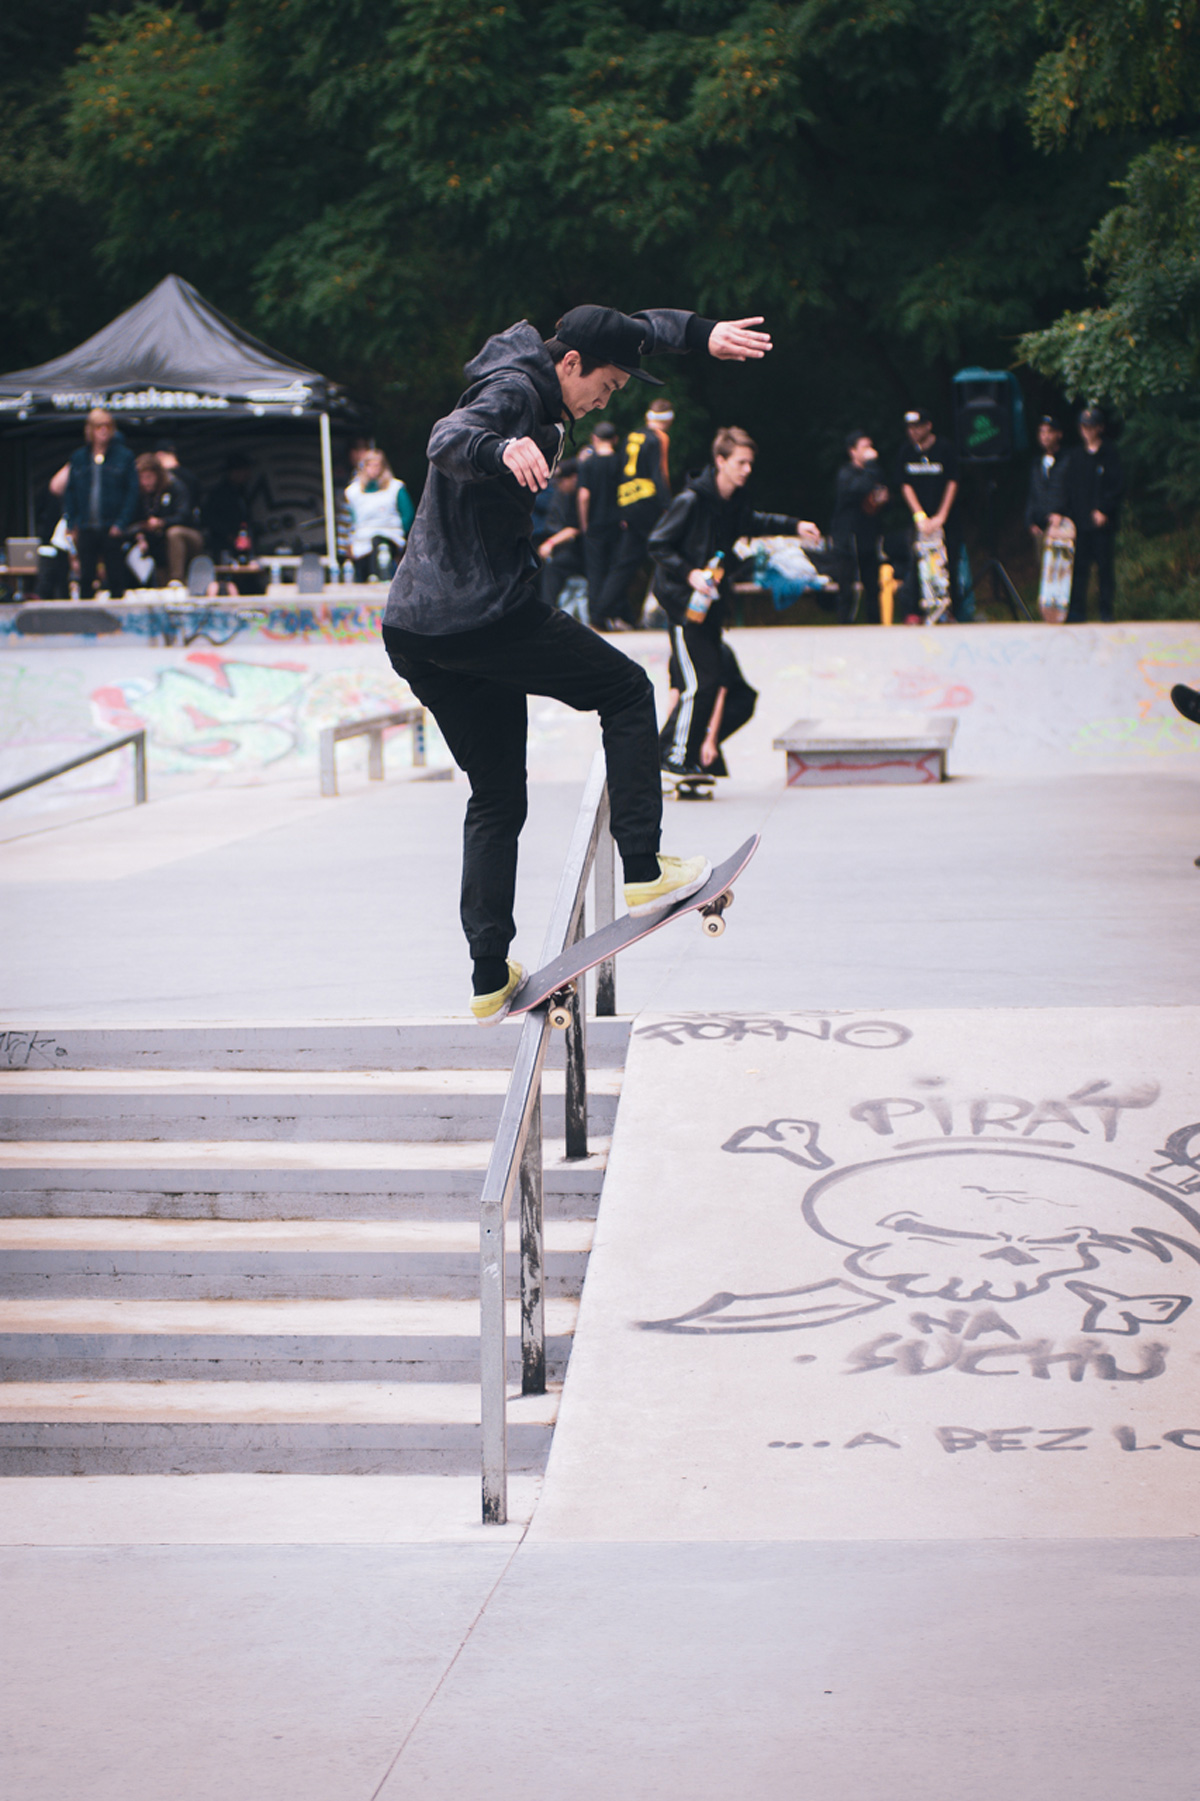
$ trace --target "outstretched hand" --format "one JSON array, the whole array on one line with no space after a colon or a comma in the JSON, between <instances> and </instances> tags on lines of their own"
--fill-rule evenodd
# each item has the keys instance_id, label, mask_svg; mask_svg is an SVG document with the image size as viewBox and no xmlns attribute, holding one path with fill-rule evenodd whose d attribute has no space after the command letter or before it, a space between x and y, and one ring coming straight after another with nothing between
<instances>
[{"instance_id":1,"label":"outstretched hand","mask_svg":"<svg viewBox=\"0 0 1200 1801\"><path fill-rule=\"evenodd\" d=\"M760 359L774 347L769 333L751 328L764 324L762 315L734 321L719 322L714 328L709 339L708 349L711 355L722 360L737 360Z\"/></svg>"},{"instance_id":2,"label":"outstretched hand","mask_svg":"<svg viewBox=\"0 0 1200 1801\"><path fill-rule=\"evenodd\" d=\"M536 493L546 487L549 480L549 469L545 458L533 438L526 437L509 441L503 451L502 462L521 484Z\"/></svg>"}]
</instances>

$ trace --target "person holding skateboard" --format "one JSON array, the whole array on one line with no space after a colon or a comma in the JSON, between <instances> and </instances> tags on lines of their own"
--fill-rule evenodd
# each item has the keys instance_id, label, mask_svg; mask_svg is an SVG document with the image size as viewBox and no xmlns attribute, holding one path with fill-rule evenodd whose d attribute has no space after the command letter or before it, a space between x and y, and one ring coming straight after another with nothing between
<instances>
[{"instance_id":1,"label":"person holding skateboard","mask_svg":"<svg viewBox=\"0 0 1200 1801\"><path fill-rule=\"evenodd\" d=\"M670 620L672 689L679 695L660 737L661 769L671 775L727 774L720 745L751 718L757 697L721 634L726 611L722 595L735 542L742 537L786 533L818 538L816 526L793 517L755 510L744 490L754 467L756 443L741 427L724 427L713 438L711 465L687 482L650 535L649 548L655 567L655 596Z\"/></svg>"},{"instance_id":2,"label":"person holding skateboard","mask_svg":"<svg viewBox=\"0 0 1200 1801\"><path fill-rule=\"evenodd\" d=\"M957 460L952 443L936 434L926 411L914 408L905 414L904 423L908 444L901 454L899 471L901 492L913 518L915 555L908 586L916 581L921 541L942 534L953 617L962 619L962 600L958 573L962 536L955 504L958 495ZM916 613L917 594L905 596L908 614Z\"/></svg>"},{"instance_id":3,"label":"person holding skateboard","mask_svg":"<svg viewBox=\"0 0 1200 1801\"><path fill-rule=\"evenodd\" d=\"M516 933L513 915L518 839L526 814L527 694L540 694L600 715L607 766L612 829L623 864L626 904L634 917L652 914L701 889L711 869L706 858L659 857L662 807L653 688L644 670L605 639L540 599L530 525L535 496L546 487L562 454L567 424L601 408L632 379L661 386L641 365L642 354L696 349L725 360L761 359L772 347L760 317L714 323L682 310L653 309L634 315L588 304L570 309L547 341L525 320L492 337L465 370L470 386L430 434L428 478L385 609L383 635L389 661L435 718L472 791L465 815L460 915L473 963L472 1015L486 1025L502 1019L525 971L506 954Z\"/></svg>"}]
</instances>

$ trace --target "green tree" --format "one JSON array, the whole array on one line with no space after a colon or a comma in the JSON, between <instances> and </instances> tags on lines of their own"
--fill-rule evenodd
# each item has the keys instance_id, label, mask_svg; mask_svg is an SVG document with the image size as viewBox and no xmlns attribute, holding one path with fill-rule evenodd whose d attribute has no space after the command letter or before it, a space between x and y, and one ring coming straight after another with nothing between
<instances>
[{"instance_id":1,"label":"green tree","mask_svg":"<svg viewBox=\"0 0 1200 1801\"><path fill-rule=\"evenodd\" d=\"M525 314L547 330L565 306L596 296L620 305L689 303L713 315L765 311L781 346L771 365L751 371L692 366L673 379L697 430L739 416L763 442L766 471L789 504L802 486L815 510L847 425L862 423L894 439L896 415L915 395L945 407L949 373L960 361L1008 361L1012 338L1082 299L1079 256L1121 159L1118 147L1061 153L1052 183L1028 135L1025 94L1039 57L1050 45L1026 0L757 0L455 0L230 0L201 12L144 4L97 19L70 88L74 170L101 222L104 266L143 287L173 267L247 324L367 393L414 465L432 415L454 395L462 362L486 332Z\"/></svg>"},{"instance_id":2,"label":"green tree","mask_svg":"<svg viewBox=\"0 0 1200 1801\"><path fill-rule=\"evenodd\" d=\"M1136 131L1144 140L1118 187L1125 198L1097 224L1088 249L1087 270L1105 288L1105 303L1070 312L1021 340L1021 353L1031 365L1056 378L1075 396L1109 400L1121 407L1193 391L1200 375L1200 146L1196 133L1200 103L1200 0L1091 0L1083 11L1076 0L1048 0L1043 17L1061 41L1039 61L1031 88L1031 119L1037 140L1047 151L1088 144L1100 134ZM1183 134L1167 135L1171 126L1187 128Z\"/></svg>"}]
</instances>

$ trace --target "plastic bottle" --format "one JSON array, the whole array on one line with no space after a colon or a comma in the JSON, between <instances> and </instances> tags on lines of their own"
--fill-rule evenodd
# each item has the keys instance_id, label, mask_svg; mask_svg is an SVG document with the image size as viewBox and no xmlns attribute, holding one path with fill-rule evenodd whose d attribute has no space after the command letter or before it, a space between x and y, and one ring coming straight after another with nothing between
<instances>
[{"instance_id":1,"label":"plastic bottle","mask_svg":"<svg viewBox=\"0 0 1200 1801\"><path fill-rule=\"evenodd\" d=\"M235 560L240 566L248 563L251 557L253 549L252 541L248 529L244 526L239 529L234 546Z\"/></svg>"},{"instance_id":2,"label":"plastic bottle","mask_svg":"<svg viewBox=\"0 0 1200 1801\"><path fill-rule=\"evenodd\" d=\"M718 597L718 584L723 573L724 553L719 551L705 564L703 572L706 578L706 587L702 589L693 588L685 616L687 622L700 623L705 619L712 604Z\"/></svg>"}]
</instances>

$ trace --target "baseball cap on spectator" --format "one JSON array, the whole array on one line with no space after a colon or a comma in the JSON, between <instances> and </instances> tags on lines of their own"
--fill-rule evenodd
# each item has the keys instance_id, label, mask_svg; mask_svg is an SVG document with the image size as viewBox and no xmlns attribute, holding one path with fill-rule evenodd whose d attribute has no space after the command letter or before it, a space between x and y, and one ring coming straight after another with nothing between
<instances>
[{"instance_id":1,"label":"baseball cap on spectator","mask_svg":"<svg viewBox=\"0 0 1200 1801\"><path fill-rule=\"evenodd\" d=\"M1095 406L1087 406L1080 413L1078 419L1079 425L1102 429L1106 424L1106 419L1103 410Z\"/></svg>"},{"instance_id":2,"label":"baseball cap on spectator","mask_svg":"<svg viewBox=\"0 0 1200 1801\"><path fill-rule=\"evenodd\" d=\"M931 423L929 415L924 409L911 409L904 414L904 424L908 426L925 423Z\"/></svg>"}]
</instances>

